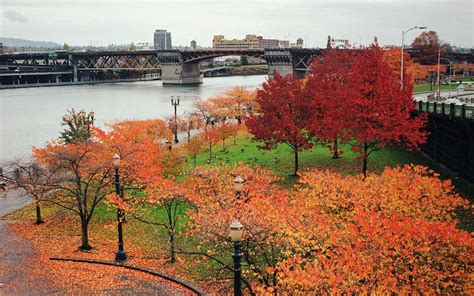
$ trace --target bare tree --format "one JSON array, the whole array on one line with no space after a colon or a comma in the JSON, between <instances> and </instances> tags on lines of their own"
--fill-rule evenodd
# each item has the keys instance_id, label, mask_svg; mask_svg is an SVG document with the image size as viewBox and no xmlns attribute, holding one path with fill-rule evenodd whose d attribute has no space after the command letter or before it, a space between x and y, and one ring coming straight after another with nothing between
<instances>
[{"instance_id":1,"label":"bare tree","mask_svg":"<svg viewBox=\"0 0 474 296\"><path fill-rule=\"evenodd\" d=\"M34 200L36 215L36 224L40 224L44 222L41 215L41 205L50 195L55 190L56 176L57 178L56 170L50 170L34 161L24 161L18 160L9 164L9 173L0 171L0 176L4 179L7 184L12 186L13 188L25 190Z\"/></svg>"}]
</instances>

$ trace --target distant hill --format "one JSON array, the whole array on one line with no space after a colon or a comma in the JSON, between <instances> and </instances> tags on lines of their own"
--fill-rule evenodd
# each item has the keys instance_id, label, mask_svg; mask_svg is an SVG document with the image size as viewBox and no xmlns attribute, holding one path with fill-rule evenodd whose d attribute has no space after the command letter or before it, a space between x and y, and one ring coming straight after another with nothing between
<instances>
[{"instance_id":1,"label":"distant hill","mask_svg":"<svg viewBox=\"0 0 474 296\"><path fill-rule=\"evenodd\" d=\"M13 47L24 47L45 48L56 48L60 47L60 48L64 45L55 42L47 41L41 41L27 40L18 38L14 38L0 37L0 41L4 46Z\"/></svg>"}]
</instances>

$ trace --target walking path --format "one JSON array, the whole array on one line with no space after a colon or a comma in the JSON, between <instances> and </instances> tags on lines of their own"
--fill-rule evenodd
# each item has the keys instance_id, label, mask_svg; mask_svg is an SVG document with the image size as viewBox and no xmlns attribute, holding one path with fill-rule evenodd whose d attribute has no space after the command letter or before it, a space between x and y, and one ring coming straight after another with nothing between
<instances>
[{"instance_id":1,"label":"walking path","mask_svg":"<svg viewBox=\"0 0 474 296\"><path fill-rule=\"evenodd\" d=\"M59 289L55 288L46 278L41 276L41 267L33 265L34 252L30 243L16 234L10 229L7 221L0 221L0 295L52 295L59 294Z\"/></svg>"},{"instance_id":2,"label":"walking path","mask_svg":"<svg viewBox=\"0 0 474 296\"><path fill-rule=\"evenodd\" d=\"M9 190L5 192L0 192L0 218L8 214L24 207L32 203L34 201L27 196L25 192L21 190Z\"/></svg>"},{"instance_id":3,"label":"walking path","mask_svg":"<svg viewBox=\"0 0 474 296\"><path fill-rule=\"evenodd\" d=\"M16 223L13 221L8 221L0 220L0 295L63 295L69 293L63 287L59 287L48 280L47 271L44 271L32 245L28 240L18 235L11 228L10 223ZM118 279L126 285L115 288L110 288L103 291L97 291L97 294L110 295L185 295L182 290L176 288L168 285L158 279L152 282L142 279L140 272L127 273L119 274ZM6 215L32 203L32 199L28 197L23 191L17 190L11 190L4 193L0 191L0 218ZM80 275L89 272L95 272L86 264L78 264L75 268ZM107 268L118 268L116 267L104 267ZM75 291L80 294L81 290Z\"/></svg>"}]
</instances>

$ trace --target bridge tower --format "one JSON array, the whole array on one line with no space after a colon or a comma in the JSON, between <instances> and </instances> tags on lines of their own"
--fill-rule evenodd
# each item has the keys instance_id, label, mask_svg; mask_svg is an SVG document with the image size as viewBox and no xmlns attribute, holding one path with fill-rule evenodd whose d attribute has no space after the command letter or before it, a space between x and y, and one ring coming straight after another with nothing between
<instances>
[{"instance_id":1,"label":"bridge tower","mask_svg":"<svg viewBox=\"0 0 474 296\"><path fill-rule=\"evenodd\" d=\"M185 62L182 55L179 51L168 51L164 52L159 52L157 56L159 61L161 65L161 79L163 84L176 84L180 85L187 84L198 84L202 83L202 78L200 74L199 63L198 61L194 62Z\"/></svg>"},{"instance_id":2,"label":"bridge tower","mask_svg":"<svg viewBox=\"0 0 474 296\"><path fill-rule=\"evenodd\" d=\"M274 79L276 73L278 73L282 76L285 76L289 74L293 75L294 73L293 65L292 60L292 54L288 49L284 50L276 49L270 50L265 50L263 57L268 63L268 76L270 80Z\"/></svg>"}]
</instances>

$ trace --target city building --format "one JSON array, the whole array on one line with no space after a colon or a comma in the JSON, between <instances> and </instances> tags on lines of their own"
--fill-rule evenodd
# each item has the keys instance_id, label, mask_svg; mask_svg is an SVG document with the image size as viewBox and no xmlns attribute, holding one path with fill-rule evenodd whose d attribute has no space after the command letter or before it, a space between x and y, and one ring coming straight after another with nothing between
<instances>
[{"instance_id":1,"label":"city building","mask_svg":"<svg viewBox=\"0 0 474 296\"><path fill-rule=\"evenodd\" d=\"M330 47L333 48L349 48L350 46L349 40L347 39L338 39L330 38Z\"/></svg>"},{"instance_id":2,"label":"city building","mask_svg":"<svg viewBox=\"0 0 474 296\"><path fill-rule=\"evenodd\" d=\"M190 45L192 49L196 49L197 45L197 44L195 40L192 40L190 43Z\"/></svg>"},{"instance_id":3,"label":"city building","mask_svg":"<svg viewBox=\"0 0 474 296\"><path fill-rule=\"evenodd\" d=\"M278 47L281 48L290 48L290 42L287 40L279 40Z\"/></svg>"},{"instance_id":4,"label":"city building","mask_svg":"<svg viewBox=\"0 0 474 296\"><path fill-rule=\"evenodd\" d=\"M277 39L265 39L261 36L257 36L259 43L259 48L263 48L261 49L268 48L279 48L279 40Z\"/></svg>"},{"instance_id":5,"label":"city building","mask_svg":"<svg viewBox=\"0 0 474 296\"><path fill-rule=\"evenodd\" d=\"M213 39L213 48L220 49L254 49L259 48L259 41L256 35L252 35L248 34L245 38L241 40L237 39L226 39L225 40L224 35L215 35Z\"/></svg>"},{"instance_id":6,"label":"city building","mask_svg":"<svg viewBox=\"0 0 474 296\"><path fill-rule=\"evenodd\" d=\"M148 42L138 42L137 44L136 42L135 48L136 46L136 50L152 50L154 47L154 45Z\"/></svg>"},{"instance_id":7,"label":"city building","mask_svg":"<svg viewBox=\"0 0 474 296\"><path fill-rule=\"evenodd\" d=\"M4 51L3 47L3 43L0 42L0 55L2 55Z\"/></svg>"},{"instance_id":8,"label":"city building","mask_svg":"<svg viewBox=\"0 0 474 296\"><path fill-rule=\"evenodd\" d=\"M166 31L166 30L161 29L157 29L154 33L154 48L157 50L167 50L172 49L172 44L171 33Z\"/></svg>"},{"instance_id":9,"label":"city building","mask_svg":"<svg viewBox=\"0 0 474 296\"><path fill-rule=\"evenodd\" d=\"M213 48L220 49L252 49L279 48L290 48L290 43L286 40L270 39L266 39L261 36L251 35L253 34L249 34L243 39L225 39L224 35L215 35L213 39Z\"/></svg>"},{"instance_id":10,"label":"city building","mask_svg":"<svg viewBox=\"0 0 474 296\"><path fill-rule=\"evenodd\" d=\"M298 38L296 44L298 48L303 48L303 39L302 38Z\"/></svg>"}]
</instances>

